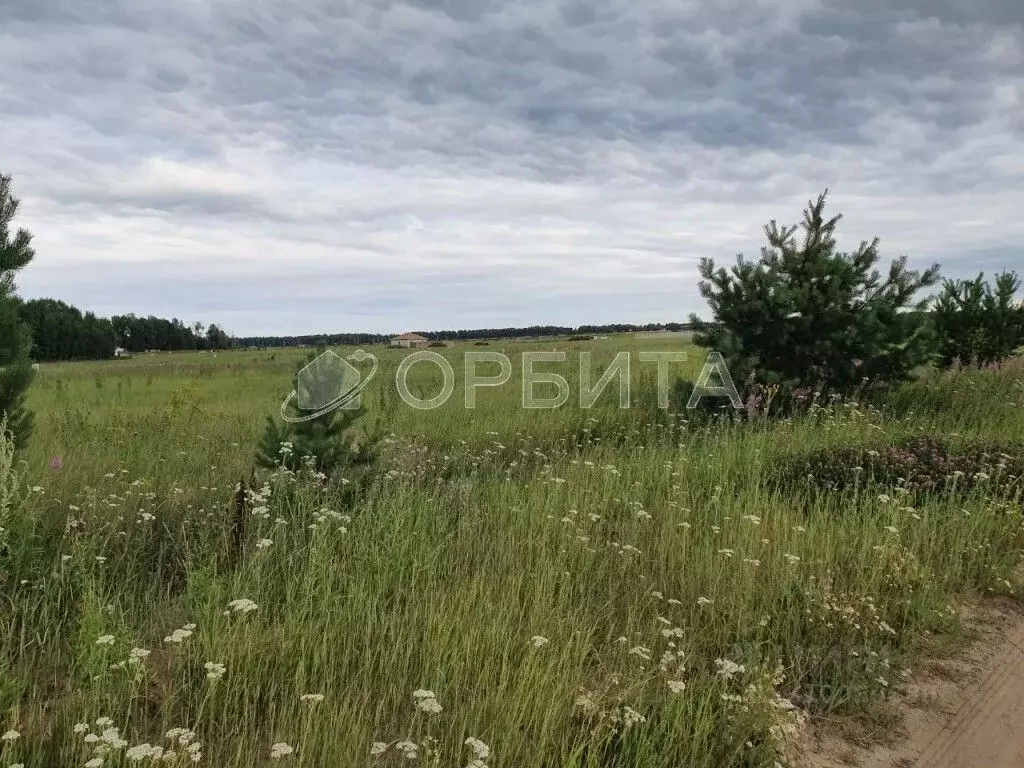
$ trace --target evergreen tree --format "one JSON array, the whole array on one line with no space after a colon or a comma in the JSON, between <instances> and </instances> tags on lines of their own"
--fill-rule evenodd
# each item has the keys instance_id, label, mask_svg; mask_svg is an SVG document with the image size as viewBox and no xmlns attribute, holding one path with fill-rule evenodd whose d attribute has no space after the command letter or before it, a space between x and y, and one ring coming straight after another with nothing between
<instances>
[{"instance_id":1,"label":"evergreen tree","mask_svg":"<svg viewBox=\"0 0 1024 768\"><path fill-rule=\"evenodd\" d=\"M932 344L924 314L927 300L915 300L915 294L938 281L938 265L921 272L908 270L906 256L893 260L884 279L876 267L879 261L878 240L861 243L855 252L839 252L834 234L841 217L824 218L827 191L807 205L801 226L780 226L773 220L765 228L768 243L755 263L740 255L732 269L717 268L711 259L702 259L700 291L712 309L714 320L710 323L691 318L698 332L695 342L722 354L737 385L755 393L759 388L779 387L779 403L793 390L805 388L826 392L850 393L866 381L890 382L908 379L914 368L929 360Z\"/></svg>"},{"instance_id":2,"label":"evergreen tree","mask_svg":"<svg viewBox=\"0 0 1024 768\"><path fill-rule=\"evenodd\" d=\"M1000 362L1010 356L1019 345L1024 344L1024 309L1013 301L1021 283L1014 271L996 274L994 287L984 280L984 272L972 280L946 280L937 301L933 314L939 349L940 364L946 367L958 362L964 365L984 365Z\"/></svg>"},{"instance_id":3,"label":"evergreen tree","mask_svg":"<svg viewBox=\"0 0 1024 768\"><path fill-rule=\"evenodd\" d=\"M23 228L12 234L11 228L20 203L12 194L12 177L0 173L0 418L5 419L16 448L24 447L32 430L32 415L24 406L25 393L33 378L33 371L30 358L31 340L30 332L20 315L20 302L14 294L16 272L25 267L34 257L30 234Z\"/></svg>"},{"instance_id":4,"label":"evergreen tree","mask_svg":"<svg viewBox=\"0 0 1024 768\"><path fill-rule=\"evenodd\" d=\"M268 417L268 422L257 448L256 460L259 465L269 469L281 466L296 472L310 460L316 470L329 477L341 472L348 481L360 479L367 474L376 459L379 430L357 429L357 422L366 414L365 407L354 409L337 408L317 418L301 422L290 422ZM304 362L298 366L292 387L299 390L298 372L322 354L322 349L309 354ZM288 406L293 416L304 415L292 401Z\"/></svg>"}]
</instances>

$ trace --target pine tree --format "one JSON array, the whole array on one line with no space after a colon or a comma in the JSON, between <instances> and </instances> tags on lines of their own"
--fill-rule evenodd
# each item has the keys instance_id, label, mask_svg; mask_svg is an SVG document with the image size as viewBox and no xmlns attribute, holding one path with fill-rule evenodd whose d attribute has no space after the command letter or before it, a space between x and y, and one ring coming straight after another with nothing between
<instances>
[{"instance_id":1,"label":"pine tree","mask_svg":"<svg viewBox=\"0 0 1024 768\"><path fill-rule=\"evenodd\" d=\"M376 459L379 430L368 431L360 428L357 436L357 424L366 413L365 407L354 409L337 408L317 418L301 422L289 422L268 417L266 428L257 447L256 460L259 465L266 468L284 467L295 472L311 461L316 471L330 477L340 472L348 481L360 479L367 474ZM321 354L323 349L309 354L304 362L298 366L292 387L299 388L297 373ZM288 407L294 416L303 415L292 402Z\"/></svg>"},{"instance_id":2,"label":"pine tree","mask_svg":"<svg viewBox=\"0 0 1024 768\"><path fill-rule=\"evenodd\" d=\"M1015 303L1015 296L1022 283L1014 271L996 274L994 287L984 280L984 272L972 280L944 280L943 290L937 299L933 314L939 347L940 364L945 367L958 363L964 365L986 365L1001 362L1012 354L1016 348L1024 342L1024 309Z\"/></svg>"},{"instance_id":3,"label":"pine tree","mask_svg":"<svg viewBox=\"0 0 1024 768\"><path fill-rule=\"evenodd\" d=\"M33 378L34 374L30 358L31 336L27 326L21 319L19 303L14 293L16 272L25 267L34 257L30 234L23 228L12 235L11 229L20 201L12 196L12 176L0 174L0 418L4 419L16 447L20 449L26 444L32 429L32 416L24 404L25 393Z\"/></svg>"},{"instance_id":4,"label":"pine tree","mask_svg":"<svg viewBox=\"0 0 1024 768\"><path fill-rule=\"evenodd\" d=\"M885 278L876 267L879 261L878 239L861 243L854 252L840 252L834 235L841 216L824 218L827 190L815 201L809 202L801 226L780 226L773 220L764 228L769 244L761 249L760 259L754 263L740 255L732 269L716 268L712 259L702 259L700 291L709 304L714 318L710 323L691 317L698 331L695 342L722 354L737 385L755 391L766 386L779 387L781 403L786 393L806 388L829 393L850 393L866 382L893 382L908 379L915 368L930 359L932 344L924 314L928 299L915 300L916 293L938 282L938 265L919 273L908 269L906 256L893 260Z\"/></svg>"}]
</instances>

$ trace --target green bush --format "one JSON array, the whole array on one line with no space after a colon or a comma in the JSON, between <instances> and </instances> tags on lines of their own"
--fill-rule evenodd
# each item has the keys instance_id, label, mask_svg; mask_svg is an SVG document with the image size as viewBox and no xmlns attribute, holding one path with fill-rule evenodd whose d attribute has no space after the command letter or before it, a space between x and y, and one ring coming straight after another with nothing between
<instances>
[{"instance_id":1,"label":"green bush","mask_svg":"<svg viewBox=\"0 0 1024 768\"><path fill-rule=\"evenodd\" d=\"M972 280L948 280L944 282L943 291L937 299L933 314L938 343L939 361L942 366L973 365L982 366L1000 363L1012 355L1015 349L1024 342L1024 307L1013 302L1021 283L1014 271L996 274L994 287L984 280L984 272Z\"/></svg>"},{"instance_id":2,"label":"green bush","mask_svg":"<svg viewBox=\"0 0 1024 768\"><path fill-rule=\"evenodd\" d=\"M884 279L878 270L878 240L863 242L854 252L839 252L834 234L841 217L824 218L826 193L808 205L800 226L780 227L774 220L765 227L768 243L755 263L740 256L732 269L717 268L711 259L702 260L700 290L713 312L713 322L690 318L697 329L696 343L721 353L737 386L745 389L743 398L756 408L765 408L769 401L784 407L791 393L817 392L851 394L865 385L909 380L914 369L931 358L932 340L924 312L927 300L915 300L916 294L939 280L937 265L922 272L908 270L906 256L893 260Z\"/></svg>"}]
</instances>

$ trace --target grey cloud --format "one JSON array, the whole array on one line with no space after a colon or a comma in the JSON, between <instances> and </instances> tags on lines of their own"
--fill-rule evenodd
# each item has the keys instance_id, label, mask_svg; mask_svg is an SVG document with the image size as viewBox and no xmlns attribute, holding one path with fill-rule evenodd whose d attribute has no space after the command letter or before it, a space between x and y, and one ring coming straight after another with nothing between
<instances>
[{"instance_id":1,"label":"grey cloud","mask_svg":"<svg viewBox=\"0 0 1024 768\"><path fill-rule=\"evenodd\" d=\"M242 333L262 315L294 332L316 324L378 323L389 328L448 325L561 322L575 312L589 319L679 318L699 308L694 265L702 255L728 261L736 251L756 252L766 219L795 220L806 198L831 185L850 242L879 233L887 254L944 261L954 273L997 261L1024 233L1019 214L1024 186L1024 7L1017 2L779 0L764 3L597 0L303 2L169 2L6 0L0 7L0 61L7 76L0 90L0 142L16 149L3 168L15 174L27 225L36 233L39 256L20 281L26 293L58 296L103 312L127 302L137 311L236 317ZM331 294L360 286L337 316L310 292L309 281Z\"/></svg>"}]
</instances>

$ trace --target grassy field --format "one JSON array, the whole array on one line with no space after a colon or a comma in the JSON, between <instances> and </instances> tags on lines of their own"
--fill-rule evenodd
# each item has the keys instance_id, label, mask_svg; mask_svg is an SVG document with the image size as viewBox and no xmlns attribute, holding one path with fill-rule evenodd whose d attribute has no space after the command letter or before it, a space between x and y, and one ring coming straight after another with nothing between
<instances>
[{"instance_id":1,"label":"grassy field","mask_svg":"<svg viewBox=\"0 0 1024 768\"><path fill-rule=\"evenodd\" d=\"M699 425L684 412L656 408L654 365L634 367L632 409L608 395L590 410L579 409L575 389L579 350L591 351L597 371L619 351L678 349L681 340L619 337L592 342L492 343L490 351L567 350L568 364L552 367L574 384L569 403L557 410L523 410L516 371L506 387L481 390L474 411L461 405L461 354L474 346L437 350L451 360L459 383L448 405L428 412L408 408L391 394L401 350L379 350L382 366L365 399L388 436L377 480L354 497L287 471L261 475L246 504L241 552L232 545L235 483L251 473L254 443L287 392L303 349L139 356L131 360L43 366L31 396L38 428L23 458L0 451L0 525L3 529L0 695L5 718L0 766L115 766L141 764L505 767L772 766L785 764L789 734L805 714L870 718L923 652L958 637L955 603L977 594L1011 593L1023 532L1014 443L1024 427L1022 369L931 376L878 403L816 403L785 421ZM800 456L830 456L841 445L860 449L866 462L893 444L924 435L993 445L963 481L951 470L927 493L892 478L821 492L783 472ZM410 379L412 390L429 398L441 385L436 369L422 367ZM704 357L692 347L683 375L696 376Z\"/></svg>"}]
</instances>

